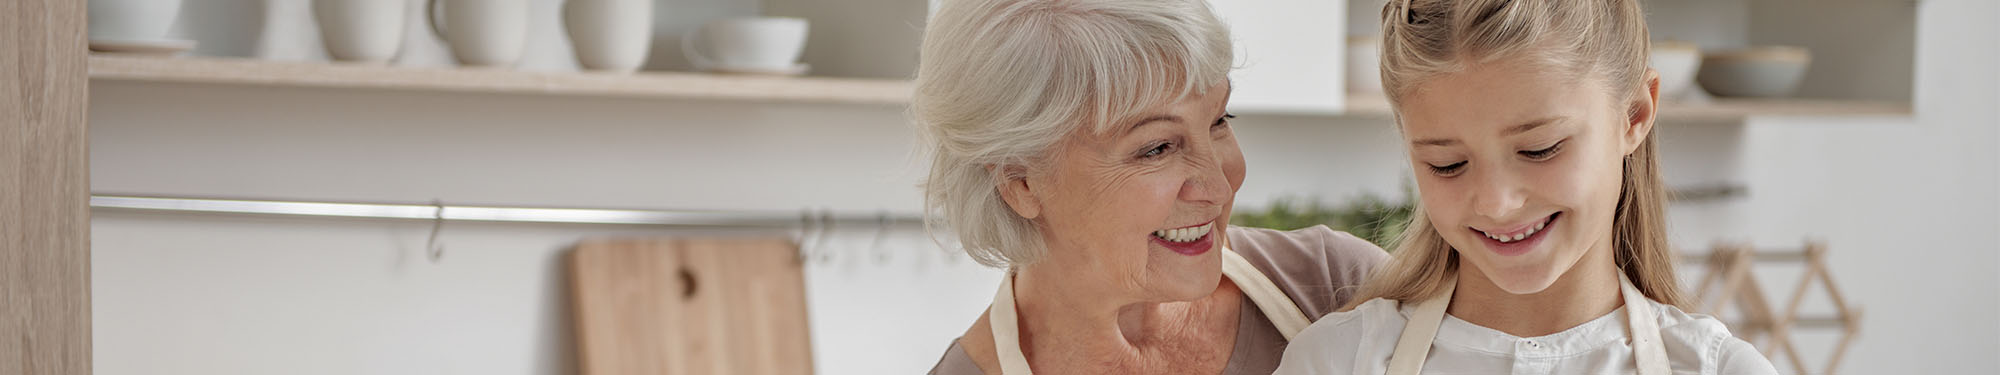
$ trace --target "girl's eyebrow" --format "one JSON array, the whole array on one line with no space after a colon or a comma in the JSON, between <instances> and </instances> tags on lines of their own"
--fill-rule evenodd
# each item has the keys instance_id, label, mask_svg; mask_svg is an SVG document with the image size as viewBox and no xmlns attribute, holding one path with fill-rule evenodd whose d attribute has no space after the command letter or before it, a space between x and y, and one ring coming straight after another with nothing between
<instances>
[{"instance_id":1,"label":"girl's eyebrow","mask_svg":"<svg viewBox=\"0 0 2000 375\"><path fill-rule=\"evenodd\" d=\"M1564 121L1569 118L1562 116L1551 116L1527 122L1509 127L1501 132L1501 137L1510 136L1527 132L1548 125ZM1413 146L1450 146L1460 144L1459 140L1451 138L1429 138L1411 141Z\"/></svg>"},{"instance_id":2,"label":"girl's eyebrow","mask_svg":"<svg viewBox=\"0 0 2000 375\"><path fill-rule=\"evenodd\" d=\"M1505 130L1500 134L1503 136L1511 136L1527 132L1543 126L1567 120L1567 118L1562 116L1552 116L1531 121L1521 124L1513 126Z\"/></svg>"}]
</instances>

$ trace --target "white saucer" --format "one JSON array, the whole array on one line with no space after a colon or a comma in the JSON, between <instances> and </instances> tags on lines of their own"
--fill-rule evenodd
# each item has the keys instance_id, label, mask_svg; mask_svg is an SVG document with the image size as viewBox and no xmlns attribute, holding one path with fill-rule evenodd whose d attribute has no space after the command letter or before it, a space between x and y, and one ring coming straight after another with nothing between
<instances>
[{"instance_id":1,"label":"white saucer","mask_svg":"<svg viewBox=\"0 0 2000 375\"><path fill-rule=\"evenodd\" d=\"M193 49L197 43L192 40L174 40L170 39L154 40L115 40L97 39L89 41L89 50L98 52L130 54L153 55L173 55Z\"/></svg>"},{"instance_id":2,"label":"white saucer","mask_svg":"<svg viewBox=\"0 0 2000 375\"><path fill-rule=\"evenodd\" d=\"M713 73L734 74L757 75L790 76L796 76L803 75L809 71L810 66L804 63L800 63L787 67L715 67L711 67L705 70Z\"/></svg>"}]
</instances>

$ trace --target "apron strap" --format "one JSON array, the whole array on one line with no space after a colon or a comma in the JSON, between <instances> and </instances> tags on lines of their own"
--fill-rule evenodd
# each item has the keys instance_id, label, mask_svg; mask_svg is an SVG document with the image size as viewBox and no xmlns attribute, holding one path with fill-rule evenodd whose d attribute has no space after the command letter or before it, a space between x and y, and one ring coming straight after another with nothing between
<instances>
[{"instance_id":1,"label":"apron strap","mask_svg":"<svg viewBox=\"0 0 2000 375\"><path fill-rule=\"evenodd\" d=\"M1445 314L1456 285L1455 277L1445 281L1446 289L1441 293L1418 303L1404 328L1388 365L1387 375L1416 375L1420 372ZM1635 362L1639 375L1670 375L1671 370L1660 334L1653 304L1620 271L1621 295L1627 315L1628 334L1634 351Z\"/></svg>"},{"instance_id":2,"label":"apron strap","mask_svg":"<svg viewBox=\"0 0 2000 375\"><path fill-rule=\"evenodd\" d=\"M1226 247L1222 251L1222 273L1238 286L1245 294L1264 314L1287 341L1292 340L1294 336L1311 324L1311 319L1273 282L1240 254Z\"/></svg>"},{"instance_id":3,"label":"apron strap","mask_svg":"<svg viewBox=\"0 0 2000 375\"><path fill-rule=\"evenodd\" d=\"M1310 321L1300 308L1265 275L1239 254L1225 246L1222 250L1223 274L1242 289L1247 297L1263 312L1287 341L1310 325ZM1020 344L1018 320L1012 282L1015 275L1011 270L1005 275L988 313L990 326L995 340L995 349L1003 375L1032 375L1031 369Z\"/></svg>"},{"instance_id":4,"label":"apron strap","mask_svg":"<svg viewBox=\"0 0 2000 375\"><path fill-rule=\"evenodd\" d=\"M1444 290L1428 299L1418 302L1413 313L1409 316L1399 338L1387 368L1386 375L1416 375L1420 373L1433 341L1445 315L1456 286L1456 276L1450 276L1443 282Z\"/></svg>"},{"instance_id":5,"label":"apron strap","mask_svg":"<svg viewBox=\"0 0 2000 375\"><path fill-rule=\"evenodd\" d=\"M1625 302L1625 309L1627 313L1630 338L1639 375L1666 375L1671 373L1654 310L1651 300L1646 297L1621 273L1621 293Z\"/></svg>"},{"instance_id":6,"label":"apron strap","mask_svg":"<svg viewBox=\"0 0 2000 375\"><path fill-rule=\"evenodd\" d=\"M1003 276L1003 280L989 311L989 322L995 342L995 349L1001 368L1001 375L1031 375L1032 372L1020 345L1018 322L1012 283L1015 274L1010 270Z\"/></svg>"}]
</instances>

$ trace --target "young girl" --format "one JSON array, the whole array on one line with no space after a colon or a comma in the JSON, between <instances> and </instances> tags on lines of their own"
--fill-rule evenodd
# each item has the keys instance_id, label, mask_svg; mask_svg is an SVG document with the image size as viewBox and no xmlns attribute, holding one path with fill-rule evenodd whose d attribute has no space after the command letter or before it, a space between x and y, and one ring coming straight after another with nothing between
<instances>
[{"instance_id":1,"label":"young girl","mask_svg":"<svg viewBox=\"0 0 2000 375\"><path fill-rule=\"evenodd\" d=\"M1279 374L1525 373L1530 374L1773 374L1770 362L1711 317L1686 313L1673 269L1675 258L1665 240L1662 190L1652 134L1658 98L1658 75L1647 67L1648 34L1638 0L1393 0L1384 9L1382 76L1405 140L1422 200L1390 263L1376 273L1345 311L1326 316L1296 337L1285 353Z\"/></svg>"}]
</instances>

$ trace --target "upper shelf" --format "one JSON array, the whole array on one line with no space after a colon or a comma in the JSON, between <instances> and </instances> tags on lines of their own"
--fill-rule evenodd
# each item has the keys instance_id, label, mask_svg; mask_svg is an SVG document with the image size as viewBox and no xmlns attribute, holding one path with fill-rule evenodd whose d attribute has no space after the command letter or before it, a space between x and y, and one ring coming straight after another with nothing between
<instances>
[{"instance_id":1,"label":"upper shelf","mask_svg":"<svg viewBox=\"0 0 2000 375\"><path fill-rule=\"evenodd\" d=\"M1681 102L1662 102L1660 112L1661 120L1668 122L1735 122L1749 117L1772 116L1822 117L1875 116L1908 116L1912 114L1911 106L1905 102L1834 99L1815 99L1799 98L1765 99L1717 98L1703 103ZM1389 118L1391 110L1387 101L1380 97L1349 96L1343 116L1383 118Z\"/></svg>"},{"instance_id":2,"label":"upper shelf","mask_svg":"<svg viewBox=\"0 0 2000 375\"><path fill-rule=\"evenodd\" d=\"M90 57L89 76L94 80L230 84L289 87L361 88L400 90L626 97L644 97L791 102L810 102L894 105L907 102L913 86L903 81L657 72L630 74L547 72L527 72L499 69L424 68L321 62L283 62L259 60L187 57L173 58L120 56L95 54Z\"/></svg>"},{"instance_id":3,"label":"upper shelf","mask_svg":"<svg viewBox=\"0 0 2000 375\"><path fill-rule=\"evenodd\" d=\"M353 88L479 93L502 93L583 96L737 100L749 101L901 105L908 102L913 84L903 80L755 76L668 72L646 72L634 74L527 72L498 69L424 68L317 62L284 62L242 59L188 57L172 58L95 55L90 57L90 76L94 80L225 84L286 87ZM1721 99L1708 103L1666 104L1661 112L1667 121L1735 121L1754 116L1907 116L1912 112L1907 102L1807 99ZM1388 118L1388 104L1380 98L1350 97L1343 112L1309 109L1261 108L1246 102L1237 111L1326 117Z\"/></svg>"}]
</instances>

